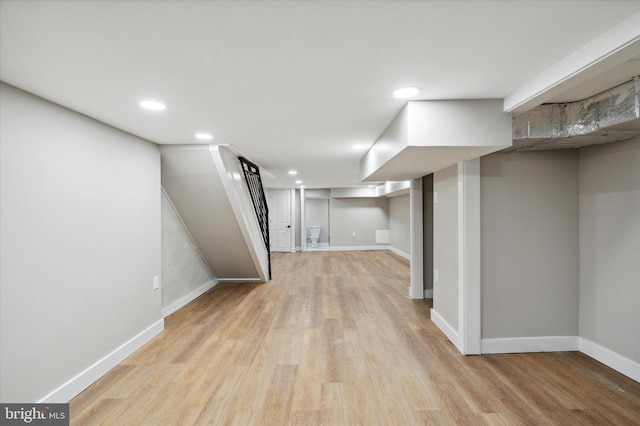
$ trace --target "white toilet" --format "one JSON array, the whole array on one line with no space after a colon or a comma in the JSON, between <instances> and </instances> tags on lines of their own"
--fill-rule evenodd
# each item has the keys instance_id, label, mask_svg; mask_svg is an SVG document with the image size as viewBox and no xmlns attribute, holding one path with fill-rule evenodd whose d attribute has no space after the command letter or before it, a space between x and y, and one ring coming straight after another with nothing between
<instances>
[{"instance_id":1,"label":"white toilet","mask_svg":"<svg viewBox=\"0 0 640 426\"><path fill-rule=\"evenodd\" d=\"M321 226L309 226L311 242L311 247L316 248L318 247L318 240L320 236L321 230Z\"/></svg>"}]
</instances>

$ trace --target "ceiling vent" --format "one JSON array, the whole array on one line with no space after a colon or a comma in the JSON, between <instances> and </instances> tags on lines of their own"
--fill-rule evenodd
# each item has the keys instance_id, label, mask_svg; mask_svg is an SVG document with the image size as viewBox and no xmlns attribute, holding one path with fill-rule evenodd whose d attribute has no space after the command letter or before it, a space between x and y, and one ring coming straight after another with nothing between
<instances>
[{"instance_id":1,"label":"ceiling vent","mask_svg":"<svg viewBox=\"0 0 640 426\"><path fill-rule=\"evenodd\" d=\"M633 80L594 96L580 101L568 103L544 104L512 119L513 146L504 151L522 151L576 148L625 140L640 136L640 82L637 78Z\"/></svg>"}]
</instances>

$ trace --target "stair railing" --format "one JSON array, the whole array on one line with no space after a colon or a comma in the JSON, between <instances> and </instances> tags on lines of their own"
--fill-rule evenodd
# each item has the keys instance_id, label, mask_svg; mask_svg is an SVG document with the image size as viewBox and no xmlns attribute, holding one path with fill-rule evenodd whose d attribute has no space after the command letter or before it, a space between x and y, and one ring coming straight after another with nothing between
<instances>
[{"instance_id":1,"label":"stair railing","mask_svg":"<svg viewBox=\"0 0 640 426\"><path fill-rule=\"evenodd\" d=\"M269 279L271 279L271 262L270 253L268 208L260 174L259 167L254 163L243 157L238 157L247 183L252 202L261 231L267 252L268 260L268 267Z\"/></svg>"}]
</instances>

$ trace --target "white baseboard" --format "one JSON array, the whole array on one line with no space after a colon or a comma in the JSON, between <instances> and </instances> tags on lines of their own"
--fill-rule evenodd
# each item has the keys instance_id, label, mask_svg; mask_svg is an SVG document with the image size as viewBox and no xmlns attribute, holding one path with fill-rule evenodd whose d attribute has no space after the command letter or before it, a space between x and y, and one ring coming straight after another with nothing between
<instances>
[{"instance_id":1,"label":"white baseboard","mask_svg":"<svg viewBox=\"0 0 640 426\"><path fill-rule=\"evenodd\" d=\"M433 289L426 289L428 290L424 290L424 298L427 299L433 299Z\"/></svg>"},{"instance_id":2,"label":"white baseboard","mask_svg":"<svg viewBox=\"0 0 640 426\"><path fill-rule=\"evenodd\" d=\"M215 279L209 281L181 298L173 302L166 307L162 308L161 313L162 317L165 318L179 309L183 307L218 284L219 280Z\"/></svg>"},{"instance_id":3,"label":"white baseboard","mask_svg":"<svg viewBox=\"0 0 640 426\"><path fill-rule=\"evenodd\" d=\"M541 337L500 338L492 339L482 339L481 344L481 354L512 353L545 352L572 351L579 351L579 338L576 336L543 336Z\"/></svg>"},{"instance_id":4,"label":"white baseboard","mask_svg":"<svg viewBox=\"0 0 640 426\"><path fill-rule=\"evenodd\" d=\"M431 319L435 324L445 335L456 347L463 354L462 346L458 332L435 310L431 308L430 313Z\"/></svg>"},{"instance_id":5,"label":"white baseboard","mask_svg":"<svg viewBox=\"0 0 640 426\"><path fill-rule=\"evenodd\" d=\"M36 403L66 403L81 392L148 342L153 338L164 330L164 321L162 318L135 336L77 375L38 401Z\"/></svg>"},{"instance_id":6,"label":"white baseboard","mask_svg":"<svg viewBox=\"0 0 640 426\"><path fill-rule=\"evenodd\" d=\"M305 247L305 251L309 252L316 251L375 251L380 250L393 251L403 257L409 256L398 251L394 251L394 249L387 245L377 245L373 246L320 246L316 248Z\"/></svg>"},{"instance_id":7,"label":"white baseboard","mask_svg":"<svg viewBox=\"0 0 640 426\"><path fill-rule=\"evenodd\" d=\"M634 380L640 383L640 364L589 340L584 338L580 338L580 351L585 354Z\"/></svg>"},{"instance_id":8,"label":"white baseboard","mask_svg":"<svg viewBox=\"0 0 640 426\"><path fill-rule=\"evenodd\" d=\"M217 278L218 283L227 282L234 282L238 283L251 282L265 282L259 278L254 277L252 278Z\"/></svg>"},{"instance_id":9,"label":"white baseboard","mask_svg":"<svg viewBox=\"0 0 640 426\"><path fill-rule=\"evenodd\" d=\"M411 259L411 255L407 254L408 253L403 252L396 248L391 246L388 246L388 249L392 252L410 261Z\"/></svg>"},{"instance_id":10,"label":"white baseboard","mask_svg":"<svg viewBox=\"0 0 640 426\"><path fill-rule=\"evenodd\" d=\"M330 246L327 250L334 251L365 251L386 250L390 250L390 247L387 245L379 245L377 246Z\"/></svg>"}]
</instances>

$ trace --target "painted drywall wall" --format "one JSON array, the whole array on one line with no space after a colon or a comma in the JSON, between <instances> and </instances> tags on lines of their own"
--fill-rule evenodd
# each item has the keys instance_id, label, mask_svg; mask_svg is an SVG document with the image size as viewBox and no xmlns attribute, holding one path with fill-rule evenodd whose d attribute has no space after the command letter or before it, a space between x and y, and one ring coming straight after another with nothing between
<instances>
[{"instance_id":1,"label":"painted drywall wall","mask_svg":"<svg viewBox=\"0 0 640 426\"><path fill-rule=\"evenodd\" d=\"M454 331L458 331L458 301L459 295L458 280L458 169L456 164L433 174L433 190L437 197L437 202L434 202L433 213L433 258L434 276L437 272L438 278L433 281L433 308L441 318L445 320Z\"/></svg>"},{"instance_id":2,"label":"painted drywall wall","mask_svg":"<svg viewBox=\"0 0 640 426\"><path fill-rule=\"evenodd\" d=\"M392 248L409 257L411 256L411 241L410 218L410 194L389 198L389 229L390 245Z\"/></svg>"},{"instance_id":3,"label":"painted drywall wall","mask_svg":"<svg viewBox=\"0 0 640 426\"><path fill-rule=\"evenodd\" d=\"M315 198L305 198L305 217L306 228L304 231L307 238L307 242L310 243L310 235L309 226L321 226L322 228L318 242L321 243L329 243L329 235L330 231L329 224L329 199Z\"/></svg>"},{"instance_id":4,"label":"painted drywall wall","mask_svg":"<svg viewBox=\"0 0 640 426\"><path fill-rule=\"evenodd\" d=\"M640 138L631 141L581 148L579 152L579 213L580 257L579 324L580 336L640 364L640 308Z\"/></svg>"},{"instance_id":5,"label":"painted drywall wall","mask_svg":"<svg viewBox=\"0 0 640 426\"><path fill-rule=\"evenodd\" d=\"M161 275L160 156L156 145L2 83L0 87L0 208L0 399L4 402L33 402L41 400L128 341L161 321L161 290L153 290L153 277Z\"/></svg>"},{"instance_id":6,"label":"painted drywall wall","mask_svg":"<svg viewBox=\"0 0 640 426\"><path fill-rule=\"evenodd\" d=\"M326 199L331 198L331 189L306 189L305 192L305 198L324 198Z\"/></svg>"},{"instance_id":7,"label":"painted drywall wall","mask_svg":"<svg viewBox=\"0 0 640 426\"><path fill-rule=\"evenodd\" d=\"M482 302L482 339L514 337L559 336L578 336L578 206L577 151L554 151L519 153L495 153L481 158Z\"/></svg>"},{"instance_id":8,"label":"painted drywall wall","mask_svg":"<svg viewBox=\"0 0 640 426\"><path fill-rule=\"evenodd\" d=\"M380 196L376 192L377 187L359 187L357 188L330 188L330 198L368 198Z\"/></svg>"},{"instance_id":9,"label":"painted drywall wall","mask_svg":"<svg viewBox=\"0 0 640 426\"><path fill-rule=\"evenodd\" d=\"M211 281L215 278L204 261L199 251L189 235L174 207L166 194L162 192L161 202L162 234L162 309L167 307Z\"/></svg>"},{"instance_id":10,"label":"painted drywall wall","mask_svg":"<svg viewBox=\"0 0 640 426\"><path fill-rule=\"evenodd\" d=\"M330 234L331 247L368 247L375 246L375 229L388 229L389 223L389 200L386 198L360 198L342 199L330 199L330 212L331 236Z\"/></svg>"}]
</instances>

